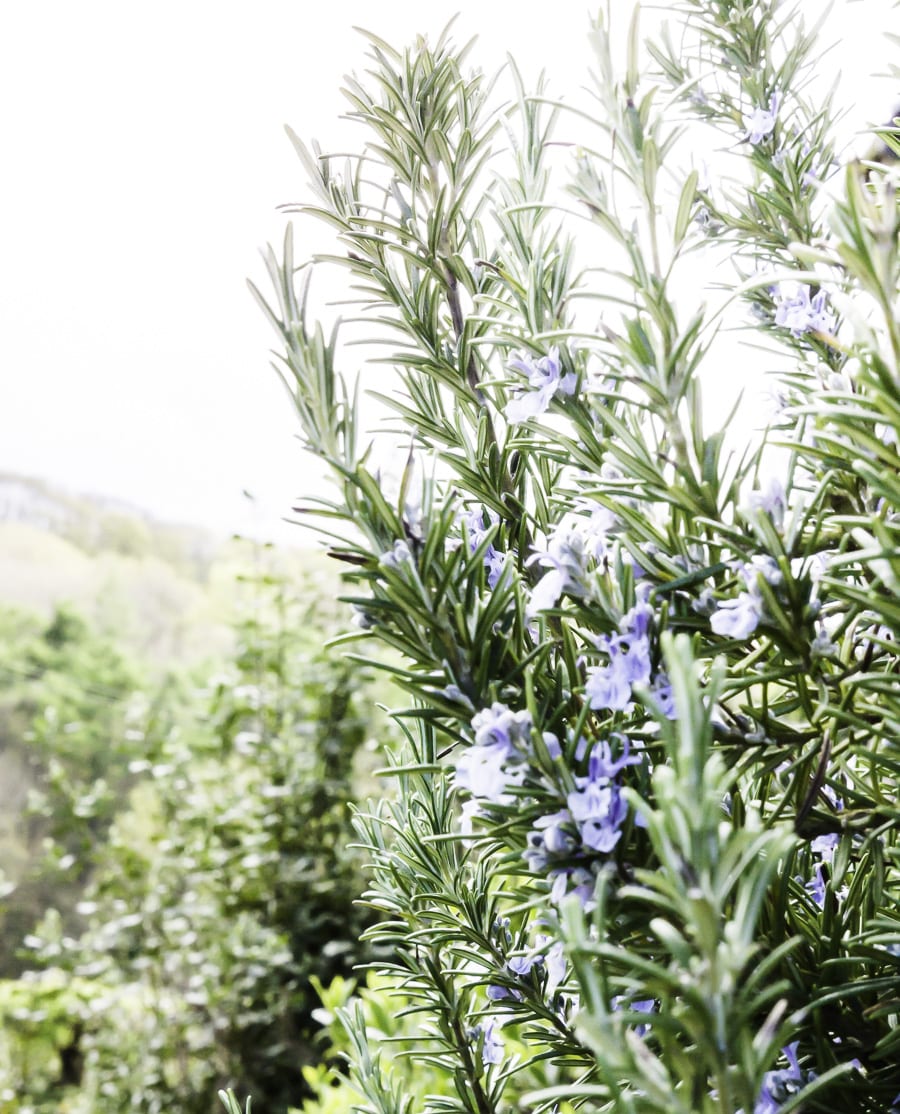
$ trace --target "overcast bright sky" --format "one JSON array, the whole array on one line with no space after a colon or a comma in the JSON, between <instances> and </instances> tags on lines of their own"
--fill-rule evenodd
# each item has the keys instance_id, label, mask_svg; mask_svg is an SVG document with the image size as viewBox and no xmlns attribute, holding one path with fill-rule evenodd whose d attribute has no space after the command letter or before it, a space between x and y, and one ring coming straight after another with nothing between
<instances>
[{"instance_id":1,"label":"overcast bright sky","mask_svg":"<svg viewBox=\"0 0 900 1114\"><path fill-rule=\"evenodd\" d=\"M47 477L71 489L121 497L166 518L284 537L277 522L307 489L310 465L293 438L294 422L282 388L268 365L274 337L247 292L245 278L265 282L257 248L282 237L284 222L276 206L306 197L304 175L284 134L283 124L330 147L344 103L338 91L344 73L365 68L365 43L351 28L359 24L400 46L420 31L434 33L458 10L457 41L479 34L476 62L491 71L511 52L527 77L546 67L554 92L575 88L587 78L589 3L470 0L426 4L404 0L258 1L252 5L224 0L49 0L3 4L0 14L0 114L3 166L0 222L0 469ZM844 99L855 106L850 126L887 117L898 90L890 83L872 83L890 53L883 33L900 22L891 0L837 0L833 26L845 41L831 63L845 71ZM241 493L246 487L259 499L251 517ZM614 0L624 19L631 0Z\"/></svg>"}]
</instances>

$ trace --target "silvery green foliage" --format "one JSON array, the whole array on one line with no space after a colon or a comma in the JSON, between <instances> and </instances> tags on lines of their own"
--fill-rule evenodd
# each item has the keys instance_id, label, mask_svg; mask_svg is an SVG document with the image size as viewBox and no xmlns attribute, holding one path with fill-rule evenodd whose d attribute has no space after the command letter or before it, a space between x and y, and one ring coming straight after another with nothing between
<instances>
[{"instance_id":1,"label":"silvery green foliage","mask_svg":"<svg viewBox=\"0 0 900 1114\"><path fill-rule=\"evenodd\" d=\"M595 110L571 115L509 69L507 105L445 35L401 53L371 36L368 80L347 85L353 116L369 130L365 154L342 163L294 139L317 199L300 208L331 223L367 335L388 353L359 377L390 409L410 451L396 492L372 466L344 374L353 352L309 322L288 232L283 258L267 257L276 299L262 302L284 345L280 363L309 448L331 467L338 493L318 507L346 569L361 639L379 639L399 652L394 676L409 693L406 750L391 756L398 800L372 803L357 819L372 865L368 901L384 915L375 935L394 952L387 968L421 1017L421 1038L406 1052L446 1071L456 1094L432 1097L428 1111L595 1110L638 1112L887 1110L900 1089L896 1019L900 922L897 912L898 553L900 372L898 209L890 170L835 164L831 106L803 94L815 42L790 4L773 0L682 0L678 29L649 44L650 70L642 73L636 16L621 63L605 23L595 25ZM709 359L718 322L689 263L722 258L724 244L743 298L727 310L782 367L782 407L769 432L740 456L726 447L726 430L704 430L698 372ZM408 1110L385 1065L358 1029L354 1075L367 1112ZM725 133L734 176L709 184L688 165L699 127ZM577 132L577 145L553 146L554 129ZM578 212L552 200L564 180ZM836 204L820 188L826 177L841 184Z\"/></svg>"}]
</instances>

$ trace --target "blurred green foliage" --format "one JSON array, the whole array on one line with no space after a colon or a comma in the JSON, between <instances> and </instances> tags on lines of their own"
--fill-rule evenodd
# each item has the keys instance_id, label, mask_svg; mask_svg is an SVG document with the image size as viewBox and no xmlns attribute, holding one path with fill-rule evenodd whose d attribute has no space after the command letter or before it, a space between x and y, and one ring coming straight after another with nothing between
<instances>
[{"instance_id":1,"label":"blurred green foliage","mask_svg":"<svg viewBox=\"0 0 900 1114\"><path fill-rule=\"evenodd\" d=\"M0 685L1 761L22 766L18 830L9 833L9 891L3 900L5 980L0 986L0 1111L85 1114L172 1111L201 1114L218 1108L217 1087L253 1093L259 1110L281 1112L312 1094L302 1070L318 1061L321 1020L313 982L330 983L373 954L360 939L373 914L353 901L363 889L359 854L351 847L350 806L356 795L374 789L371 709L377 697L359 666L325 653L323 631L334 624L334 588L313 570L296 589L278 573L276 555L257 546L250 571L239 578L233 653L199 684L183 674L154 682L70 610L60 609L49 624L12 612L4 613Z\"/></svg>"},{"instance_id":2,"label":"blurred green foliage","mask_svg":"<svg viewBox=\"0 0 900 1114\"><path fill-rule=\"evenodd\" d=\"M136 670L109 640L96 634L72 610L60 606L47 624L10 610L0 612L0 765L6 775L5 819L0 846L11 882L16 885L15 901L1 911L0 975L15 975L22 969L15 951L51 897L71 928L74 908L123 795L133 779L128 766L145 742L136 722L142 716Z\"/></svg>"}]
</instances>

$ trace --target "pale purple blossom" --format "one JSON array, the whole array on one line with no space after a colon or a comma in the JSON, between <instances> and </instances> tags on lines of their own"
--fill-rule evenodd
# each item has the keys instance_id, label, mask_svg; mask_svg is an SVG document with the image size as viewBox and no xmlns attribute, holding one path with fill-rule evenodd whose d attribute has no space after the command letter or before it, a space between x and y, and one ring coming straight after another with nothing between
<instances>
[{"instance_id":1,"label":"pale purple blossom","mask_svg":"<svg viewBox=\"0 0 900 1114\"><path fill-rule=\"evenodd\" d=\"M540 872L548 866L551 856L568 856L578 850L579 844L577 832L571 815L566 808L536 819L534 828L526 836L527 844L523 856L534 874Z\"/></svg>"},{"instance_id":2,"label":"pale purple blossom","mask_svg":"<svg viewBox=\"0 0 900 1114\"><path fill-rule=\"evenodd\" d=\"M650 999L631 1001L624 994L612 998L611 1006L614 1011L627 1010L644 1014L650 1014L654 1012L657 1004L655 999ZM649 1023L635 1025L635 1032L638 1037L643 1037L650 1027Z\"/></svg>"},{"instance_id":3,"label":"pale purple blossom","mask_svg":"<svg viewBox=\"0 0 900 1114\"><path fill-rule=\"evenodd\" d=\"M621 836L621 827L627 815L627 807L614 780L625 766L640 763L640 756L629 756L627 744L619 760L612 761L609 743L605 740L592 748L587 777L575 777L576 788L567 795L568 811L577 826L584 848L606 854L615 847Z\"/></svg>"},{"instance_id":4,"label":"pale purple blossom","mask_svg":"<svg viewBox=\"0 0 900 1114\"><path fill-rule=\"evenodd\" d=\"M710 618L710 624L714 633L737 640L744 640L754 633L765 613L765 606L759 583L760 577L773 587L778 587L783 581L783 574L774 559L767 555L754 556L749 562L738 565L738 574L748 589L735 598L719 601L717 609Z\"/></svg>"},{"instance_id":5,"label":"pale purple blossom","mask_svg":"<svg viewBox=\"0 0 900 1114\"><path fill-rule=\"evenodd\" d=\"M499 523L499 516L492 509L487 511L487 525L484 520L484 513L479 507L463 515L463 521L468 538L469 552L474 554L490 532ZM484 562L487 573L487 582L489 587L493 589L498 583L504 567L504 555L496 549L493 544L488 544L484 551Z\"/></svg>"},{"instance_id":6,"label":"pale purple blossom","mask_svg":"<svg viewBox=\"0 0 900 1114\"><path fill-rule=\"evenodd\" d=\"M626 710L631 703L631 683L627 677L625 665L621 658L611 658L609 665L591 667L587 672L585 687L585 694L591 709Z\"/></svg>"},{"instance_id":7,"label":"pale purple blossom","mask_svg":"<svg viewBox=\"0 0 900 1114\"><path fill-rule=\"evenodd\" d=\"M649 629L653 614L652 609L644 602L639 602L622 619L619 633L609 636L601 636L597 641L598 648L606 652L609 659L607 665L591 667L587 672L585 694L592 709L626 710L632 701L632 685L649 685L652 671Z\"/></svg>"},{"instance_id":8,"label":"pale purple blossom","mask_svg":"<svg viewBox=\"0 0 900 1114\"><path fill-rule=\"evenodd\" d=\"M505 705L495 701L489 709L485 709L475 715L471 722L476 744L482 746L501 744L509 750L528 741L532 727L531 714L526 710L514 712Z\"/></svg>"},{"instance_id":9,"label":"pale purple blossom","mask_svg":"<svg viewBox=\"0 0 900 1114\"><path fill-rule=\"evenodd\" d=\"M524 955L514 957L507 961L507 968L514 974L520 977L528 976L535 965L540 963L542 957L531 955Z\"/></svg>"},{"instance_id":10,"label":"pale purple blossom","mask_svg":"<svg viewBox=\"0 0 900 1114\"><path fill-rule=\"evenodd\" d=\"M553 346L547 355L536 359L527 352L510 361L508 365L511 369L519 371L527 377L530 390L517 392L517 397L508 402L504 412L507 419L511 424L517 424L545 413L557 392L570 396L574 394L576 386L576 377L574 373L562 374L558 347Z\"/></svg>"},{"instance_id":11,"label":"pale purple blossom","mask_svg":"<svg viewBox=\"0 0 900 1114\"><path fill-rule=\"evenodd\" d=\"M744 123L747 133L746 140L752 144L757 145L773 134L776 123L778 110L780 105L781 95L777 92L773 92L770 97L768 109L758 106L749 116L745 116Z\"/></svg>"},{"instance_id":12,"label":"pale purple blossom","mask_svg":"<svg viewBox=\"0 0 900 1114\"><path fill-rule=\"evenodd\" d=\"M565 979L567 968L563 945L560 941L553 942L544 957L544 963L547 974L547 980L544 988L544 992L548 999L551 999L560 985ZM551 940L549 936L539 935L536 941L536 947L545 947Z\"/></svg>"},{"instance_id":13,"label":"pale purple blossom","mask_svg":"<svg viewBox=\"0 0 900 1114\"><path fill-rule=\"evenodd\" d=\"M560 741L554 733L548 731L542 733L542 737L544 745L551 760L556 760L562 758L562 751Z\"/></svg>"},{"instance_id":14,"label":"pale purple blossom","mask_svg":"<svg viewBox=\"0 0 900 1114\"><path fill-rule=\"evenodd\" d=\"M411 553L408 544L402 539L396 541L391 549L382 554L379 559L379 563L382 567L396 569L402 564L412 560Z\"/></svg>"},{"instance_id":15,"label":"pale purple blossom","mask_svg":"<svg viewBox=\"0 0 900 1114\"><path fill-rule=\"evenodd\" d=\"M525 766L520 763L511 768L509 764L510 754L501 744L496 744L489 746L476 746L468 748L457 761L454 783L457 787L465 790L474 798L504 804L508 798L508 791L512 786L521 784L525 773Z\"/></svg>"},{"instance_id":16,"label":"pale purple blossom","mask_svg":"<svg viewBox=\"0 0 900 1114\"><path fill-rule=\"evenodd\" d=\"M550 893L550 900L552 904L558 905L568 896L574 896L578 898L585 912L590 912L596 907L595 892L595 876L589 871L581 867L554 870L549 874L552 881Z\"/></svg>"},{"instance_id":17,"label":"pale purple blossom","mask_svg":"<svg viewBox=\"0 0 900 1114\"><path fill-rule=\"evenodd\" d=\"M537 819L527 838L527 845L523 855L533 873L543 872L556 859L595 853L607 854L615 848L621 836L621 828L627 815L627 807L616 782L617 777L625 767L640 763L642 757L629 755L627 740L620 757L613 759L609 741L603 740L592 747L586 776L575 776L574 787L566 796L566 807Z\"/></svg>"},{"instance_id":18,"label":"pale purple blossom","mask_svg":"<svg viewBox=\"0 0 900 1114\"><path fill-rule=\"evenodd\" d=\"M551 1001L559 986L565 979L567 967L562 943L545 934L539 934L536 938L534 948L526 954L515 956L507 961L506 968L510 973L518 978L527 978L534 969L545 972L543 991L547 999ZM522 993L513 987L497 984L490 984L485 992L491 1001L498 1001L512 999L521 1001L523 997Z\"/></svg>"},{"instance_id":19,"label":"pale purple blossom","mask_svg":"<svg viewBox=\"0 0 900 1114\"><path fill-rule=\"evenodd\" d=\"M761 597L747 592L739 594L737 598L720 601L717 609L709 620L713 632L721 636L737 640L744 640L754 633L762 617L763 605Z\"/></svg>"},{"instance_id":20,"label":"pale purple blossom","mask_svg":"<svg viewBox=\"0 0 900 1114\"><path fill-rule=\"evenodd\" d=\"M810 850L816 857L813 866L813 876L806 884L806 889L820 909L824 907L827 883L824 874L824 866L832 863L839 840L839 835L835 833L829 833L815 838L810 845Z\"/></svg>"},{"instance_id":21,"label":"pale purple blossom","mask_svg":"<svg viewBox=\"0 0 900 1114\"><path fill-rule=\"evenodd\" d=\"M800 1067L797 1055L798 1042L794 1042L781 1050L789 1063L787 1068L767 1072L764 1077L761 1089L754 1106L753 1114L777 1114L783 1104L811 1080L815 1078L814 1073L804 1071Z\"/></svg>"},{"instance_id":22,"label":"pale purple blossom","mask_svg":"<svg viewBox=\"0 0 900 1114\"><path fill-rule=\"evenodd\" d=\"M532 723L530 715L527 711L514 712L502 703L496 702L488 709L484 709L473 717L471 724L475 738L475 745L466 749L457 760L454 781L457 787L466 790L474 799L506 804L511 799L507 791L513 786L521 785L526 772L525 755L520 747L528 747ZM477 810L470 807L464 817L469 824Z\"/></svg>"},{"instance_id":23,"label":"pale purple blossom","mask_svg":"<svg viewBox=\"0 0 900 1114\"><path fill-rule=\"evenodd\" d=\"M616 786L589 784L582 792L569 794L568 802L579 829L584 846L598 852L607 853L613 850L621 837L621 826L627 814L627 807Z\"/></svg>"},{"instance_id":24,"label":"pale purple blossom","mask_svg":"<svg viewBox=\"0 0 900 1114\"><path fill-rule=\"evenodd\" d=\"M655 677L650 688L650 694L665 717L671 720L677 718L677 712L671 683L666 672L660 670Z\"/></svg>"},{"instance_id":25,"label":"pale purple blossom","mask_svg":"<svg viewBox=\"0 0 900 1114\"><path fill-rule=\"evenodd\" d=\"M486 989L486 996L491 1001L499 1001L512 999L521 1001L523 997L520 991L500 984L489 984Z\"/></svg>"},{"instance_id":26,"label":"pale purple blossom","mask_svg":"<svg viewBox=\"0 0 900 1114\"><path fill-rule=\"evenodd\" d=\"M813 658L830 658L836 656L838 652L838 647L831 639L827 631L820 622L816 628L816 633L814 638L810 645L810 653Z\"/></svg>"},{"instance_id":27,"label":"pale purple blossom","mask_svg":"<svg viewBox=\"0 0 900 1114\"><path fill-rule=\"evenodd\" d=\"M556 526L544 549L536 548L527 564L537 563L548 570L532 592L527 611L531 616L555 606L561 595L566 592L578 598L589 598L592 589L591 576L594 569L606 559L608 551L608 535L615 523L615 516L605 507L594 506L589 508L589 513L567 512Z\"/></svg>"},{"instance_id":28,"label":"pale purple blossom","mask_svg":"<svg viewBox=\"0 0 900 1114\"><path fill-rule=\"evenodd\" d=\"M782 529L787 503L783 482L775 475L769 477L761 488L750 493L749 502L751 509L762 512L769 515L776 529Z\"/></svg>"},{"instance_id":29,"label":"pale purple blossom","mask_svg":"<svg viewBox=\"0 0 900 1114\"><path fill-rule=\"evenodd\" d=\"M796 284L795 292L791 294L779 287L778 292L779 301L776 307L774 320L777 325L789 329L794 337L798 338L808 331L830 331L833 325L833 316L826 308L827 293L821 289L814 297L810 298L810 287L805 284Z\"/></svg>"},{"instance_id":30,"label":"pale purple blossom","mask_svg":"<svg viewBox=\"0 0 900 1114\"><path fill-rule=\"evenodd\" d=\"M742 563L738 569L739 574L751 592L758 591L758 577L761 576L771 587L777 587L783 583L783 574L775 559L768 555L756 555L748 562Z\"/></svg>"},{"instance_id":31,"label":"pale purple blossom","mask_svg":"<svg viewBox=\"0 0 900 1114\"><path fill-rule=\"evenodd\" d=\"M480 1045L482 1062L485 1067L502 1063L505 1044L495 1031L496 1023L492 1018L485 1024L480 1024L470 1031L470 1038L476 1046Z\"/></svg>"}]
</instances>

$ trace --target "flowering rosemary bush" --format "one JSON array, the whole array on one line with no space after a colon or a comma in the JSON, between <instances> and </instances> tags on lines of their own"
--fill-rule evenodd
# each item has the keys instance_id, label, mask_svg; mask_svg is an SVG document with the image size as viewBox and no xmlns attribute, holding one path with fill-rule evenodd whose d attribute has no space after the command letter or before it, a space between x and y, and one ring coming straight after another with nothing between
<instances>
[{"instance_id":1,"label":"flowering rosemary bush","mask_svg":"<svg viewBox=\"0 0 900 1114\"><path fill-rule=\"evenodd\" d=\"M387 347L359 376L389 410L409 452L397 484L374 466L345 374L353 353L306 316L308 271L295 266L290 231L281 257L267 256L276 297L259 297L284 346L280 362L309 449L332 470L337 495L314 506L346 571L360 640L379 640L399 652L394 676L409 694L405 751L389 755L398 797L360 811L357 830L372 863L367 901L383 915L372 935L393 957L382 966L419 1021L405 1054L445 1073L452 1091L426 1100L428 1112L585 1109L667 1114L888 1110L900 1090L898 855L900 528L900 263L895 175L883 164L841 166L833 151L831 102L804 92L816 45L791 4L777 0L680 0L678 46L667 32L642 46L635 15L619 69L609 26L595 25L594 111L571 113L510 70L507 105L445 35L401 53L373 36L367 82L348 81L352 116L369 130L361 157L335 159L294 139L316 195L299 209L333 226L367 340ZM755 443L704 426L699 371L737 359L763 361L779 374L779 411ZM362 1111L401 1114L414 1106L367 1035L362 1011L345 1012ZM711 129L727 147L724 172L710 186L691 153ZM723 323L743 327L742 357L716 339ZM733 296L708 309L711 291L729 280Z\"/></svg>"}]
</instances>

